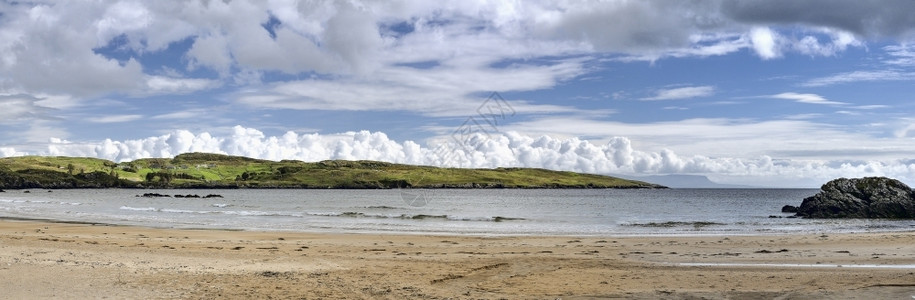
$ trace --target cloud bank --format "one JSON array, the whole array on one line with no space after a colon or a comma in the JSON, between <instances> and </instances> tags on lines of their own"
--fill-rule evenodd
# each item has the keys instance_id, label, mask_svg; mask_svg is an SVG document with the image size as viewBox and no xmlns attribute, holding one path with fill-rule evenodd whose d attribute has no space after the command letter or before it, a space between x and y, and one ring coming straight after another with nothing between
<instances>
[{"instance_id":1,"label":"cloud bank","mask_svg":"<svg viewBox=\"0 0 915 300\"><path fill-rule=\"evenodd\" d=\"M197 133L181 130L159 136L135 140L116 141L108 140L96 143L76 143L53 138L44 154L58 156L87 156L119 161L125 161L153 157L169 157L188 152L205 152L244 156L272 160L293 159L307 161L318 161L332 159L357 160L373 160L407 164L449 167L490 168L501 167L526 167L603 174L645 175L650 174L700 174L709 175L722 182L768 186L795 186L812 187L833 178L843 176L892 176L908 182L915 181L915 161L838 161L777 159L764 155L753 158L710 157L698 155L679 155L672 150L645 151L634 148L632 141L625 137L614 137L604 144L576 138L556 138L545 135L532 136L511 132L498 133L487 135L477 133L462 141L447 138L422 145L412 141L399 142L391 139L384 133L364 131L335 134L300 134L288 132L280 136L268 136L256 129L235 126L226 136L214 136L206 132ZM12 156L28 154L8 147L0 149L0 156Z\"/></svg>"}]
</instances>

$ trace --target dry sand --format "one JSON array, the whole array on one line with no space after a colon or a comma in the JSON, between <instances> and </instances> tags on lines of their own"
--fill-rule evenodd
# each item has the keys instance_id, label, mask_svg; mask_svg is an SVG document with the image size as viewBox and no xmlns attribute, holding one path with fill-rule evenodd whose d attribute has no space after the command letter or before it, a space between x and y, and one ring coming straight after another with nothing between
<instances>
[{"instance_id":1,"label":"dry sand","mask_svg":"<svg viewBox=\"0 0 915 300\"><path fill-rule=\"evenodd\" d=\"M913 299L915 289L915 233L819 234L764 236L650 237L498 237L338 234L159 229L134 227L0 220L0 298L284 298L303 299L325 298L522 299L583 299L612 298L677 299L686 298L799 299ZM889 265L910 265L905 268L878 268ZM758 264L796 264L801 266ZM698 266L683 263L713 264ZM714 265L719 262L739 265Z\"/></svg>"}]
</instances>

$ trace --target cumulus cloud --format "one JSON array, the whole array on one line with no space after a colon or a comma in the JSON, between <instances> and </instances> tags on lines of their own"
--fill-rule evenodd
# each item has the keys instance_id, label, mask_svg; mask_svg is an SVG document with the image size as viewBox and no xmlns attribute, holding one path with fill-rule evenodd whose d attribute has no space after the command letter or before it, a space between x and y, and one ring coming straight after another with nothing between
<instances>
[{"instance_id":1,"label":"cumulus cloud","mask_svg":"<svg viewBox=\"0 0 915 300\"><path fill-rule=\"evenodd\" d=\"M668 149L649 151L635 148L633 141L625 137L612 137L607 142L599 143L577 138L555 138L547 135L533 136L512 132L487 135L476 134L465 140L431 141L426 146L410 141L399 142L391 139L384 133L364 131L335 134L300 134L289 132L279 136L268 136L256 129L235 126L228 135L214 136L206 132L196 134L185 130L179 130L165 135L135 140L116 141L106 140L96 143L77 143L59 139L51 139L46 155L85 156L121 161L152 157L169 157L188 152L204 152L240 155L271 160L292 159L315 161L331 159L360 160L365 159L410 164L483 168L506 167L529 167L603 174L667 174L671 173L714 174L728 182L758 183L777 178L784 181L767 183L793 186L803 179L803 184L817 184L837 176L888 175L911 181L915 179L915 163L900 161L840 161L776 159L766 155L751 157L712 157L700 155L682 155ZM24 155L11 147L0 148L0 156Z\"/></svg>"},{"instance_id":2,"label":"cumulus cloud","mask_svg":"<svg viewBox=\"0 0 915 300\"><path fill-rule=\"evenodd\" d=\"M19 152L14 148L12 147L0 147L0 157L7 157L22 156L27 155L27 153Z\"/></svg>"},{"instance_id":3,"label":"cumulus cloud","mask_svg":"<svg viewBox=\"0 0 915 300\"><path fill-rule=\"evenodd\" d=\"M666 100L683 99L710 96L714 94L715 88L711 86L696 86L694 87L684 87L661 90L657 91L655 96L644 98L641 100Z\"/></svg>"},{"instance_id":4,"label":"cumulus cloud","mask_svg":"<svg viewBox=\"0 0 915 300\"><path fill-rule=\"evenodd\" d=\"M850 46L860 47L864 44L852 34L848 32L828 29L821 29L828 36L830 40L824 43L820 42L819 38L813 35L807 35L792 42L793 49L802 54L813 56L832 56L840 52L844 51Z\"/></svg>"},{"instance_id":5,"label":"cumulus cloud","mask_svg":"<svg viewBox=\"0 0 915 300\"><path fill-rule=\"evenodd\" d=\"M81 95L97 95L101 92L126 90L136 87L142 77L142 67L138 62L132 59L122 63L94 53L93 49L97 47L97 38L93 33L94 23L103 12L104 8L99 6L60 2L52 4L37 4L32 6L21 4L4 6L2 26L0 30L0 53L3 53L0 62L0 72L9 75L2 78L6 87L17 89L31 93L57 93Z\"/></svg>"},{"instance_id":6,"label":"cumulus cloud","mask_svg":"<svg viewBox=\"0 0 915 300\"><path fill-rule=\"evenodd\" d=\"M859 40L852 34L848 32L825 28L813 29L807 34L800 36L786 36L769 27L754 27L748 34L753 51L762 59L767 60L783 57L784 53L793 51L802 54L812 56L833 56L840 52L844 51L851 46L863 46L863 42ZM825 42L820 40L825 38Z\"/></svg>"},{"instance_id":7,"label":"cumulus cloud","mask_svg":"<svg viewBox=\"0 0 915 300\"><path fill-rule=\"evenodd\" d=\"M752 42L753 48L760 57L764 59L773 59L781 56L781 48L778 44L781 38L777 33L766 27L759 27L752 30L749 35Z\"/></svg>"},{"instance_id":8,"label":"cumulus cloud","mask_svg":"<svg viewBox=\"0 0 915 300\"><path fill-rule=\"evenodd\" d=\"M678 154L691 156L726 157L744 159L766 155L789 159L818 160L826 161L843 159L868 160L889 160L908 156L915 151L915 145L909 139L887 139L882 137L891 134L899 128L891 123L867 125L868 132L876 136L860 131L861 125L839 125L815 122L811 120L791 118L780 120L718 119L697 118L673 121L646 123L627 123L611 120L587 119L563 116L552 116L517 122L500 127L501 130L522 132L532 135L544 135L570 138L586 136L595 141L605 141L615 136L624 136L630 139L646 152L660 152L665 149L674 149Z\"/></svg>"}]
</instances>

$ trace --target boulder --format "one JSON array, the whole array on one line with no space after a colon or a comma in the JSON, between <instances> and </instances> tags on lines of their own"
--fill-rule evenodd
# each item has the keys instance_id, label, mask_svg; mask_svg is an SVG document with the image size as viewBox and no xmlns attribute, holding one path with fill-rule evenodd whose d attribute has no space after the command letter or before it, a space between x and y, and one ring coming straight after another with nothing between
<instances>
[{"instance_id":1,"label":"boulder","mask_svg":"<svg viewBox=\"0 0 915 300\"><path fill-rule=\"evenodd\" d=\"M824 184L818 194L804 199L797 212L797 216L812 218L881 218L910 219L915 218L915 192L909 187L898 180L882 177L867 177L850 179L842 178L836 179Z\"/></svg>"},{"instance_id":2,"label":"boulder","mask_svg":"<svg viewBox=\"0 0 915 300\"><path fill-rule=\"evenodd\" d=\"M798 208L794 206L790 205L786 205L781 208L781 212L786 213L796 213L798 212Z\"/></svg>"}]
</instances>

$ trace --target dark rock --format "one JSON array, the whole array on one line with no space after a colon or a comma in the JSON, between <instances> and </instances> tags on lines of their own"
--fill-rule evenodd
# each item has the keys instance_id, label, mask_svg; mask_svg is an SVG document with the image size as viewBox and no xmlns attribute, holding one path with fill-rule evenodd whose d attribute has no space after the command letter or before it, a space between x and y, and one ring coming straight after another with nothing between
<instances>
[{"instance_id":1,"label":"dark rock","mask_svg":"<svg viewBox=\"0 0 915 300\"><path fill-rule=\"evenodd\" d=\"M798 208L794 206L790 205L786 205L781 208L781 212L786 213L796 213L798 212Z\"/></svg>"},{"instance_id":2,"label":"dark rock","mask_svg":"<svg viewBox=\"0 0 915 300\"><path fill-rule=\"evenodd\" d=\"M203 197L204 198L223 198L223 196L219 194L209 194Z\"/></svg>"},{"instance_id":3,"label":"dark rock","mask_svg":"<svg viewBox=\"0 0 915 300\"><path fill-rule=\"evenodd\" d=\"M169 195L162 194L156 193L145 193L142 195L138 195L135 197L146 197L150 198L159 197L172 197Z\"/></svg>"},{"instance_id":4,"label":"dark rock","mask_svg":"<svg viewBox=\"0 0 915 300\"><path fill-rule=\"evenodd\" d=\"M898 180L882 177L867 177L850 179L842 178L833 180L823 185L819 193L803 200L802 204L798 207L797 216L812 218L884 218L907 219L915 218L915 192L909 187Z\"/></svg>"}]
</instances>

